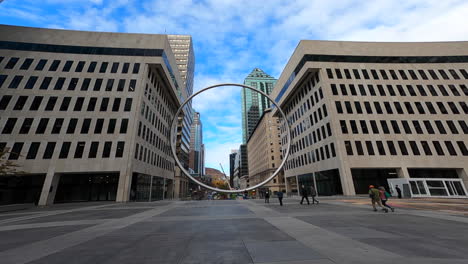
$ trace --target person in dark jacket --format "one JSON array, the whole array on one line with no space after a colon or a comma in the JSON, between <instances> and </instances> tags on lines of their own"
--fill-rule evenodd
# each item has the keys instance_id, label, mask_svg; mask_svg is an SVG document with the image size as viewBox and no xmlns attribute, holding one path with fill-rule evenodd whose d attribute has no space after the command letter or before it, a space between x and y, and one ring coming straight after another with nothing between
<instances>
[{"instance_id":1,"label":"person in dark jacket","mask_svg":"<svg viewBox=\"0 0 468 264\"><path fill-rule=\"evenodd\" d=\"M269 203L270 194L269 191L266 191L265 194L265 203Z\"/></svg>"},{"instance_id":2,"label":"person in dark jacket","mask_svg":"<svg viewBox=\"0 0 468 264\"><path fill-rule=\"evenodd\" d=\"M282 199L283 201L283 192L280 190L279 190L276 195L277 195L280 205L281 206L283 206Z\"/></svg>"},{"instance_id":3,"label":"person in dark jacket","mask_svg":"<svg viewBox=\"0 0 468 264\"><path fill-rule=\"evenodd\" d=\"M317 196L317 192L315 188L312 186L310 187L311 189L312 202L314 205L316 201L317 205L319 204L319 202L315 197Z\"/></svg>"},{"instance_id":4,"label":"person in dark jacket","mask_svg":"<svg viewBox=\"0 0 468 264\"><path fill-rule=\"evenodd\" d=\"M398 196L399 199L403 198L402 197L402 192L398 185L396 185L395 189L396 189Z\"/></svg>"},{"instance_id":5,"label":"person in dark jacket","mask_svg":"<svg viewBox=\"0 0 468 264\"><path fill-rule=\"evenodd\" d=\"M304 199L306 199L308 205L310 205L310 203L308 197L308 192L304 185L302 185L301 188L301 192L302 198L300 204L303 204Z\"/></svg>"}]
</instances>

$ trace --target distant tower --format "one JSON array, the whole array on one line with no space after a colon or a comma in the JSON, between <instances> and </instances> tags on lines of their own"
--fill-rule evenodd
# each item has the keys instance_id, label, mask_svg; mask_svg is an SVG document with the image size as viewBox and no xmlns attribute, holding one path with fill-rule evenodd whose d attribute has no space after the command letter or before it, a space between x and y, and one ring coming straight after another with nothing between
<instances>
[{"instance_id":1,"label":"distant tower","mask_svg":"<svg viewBox=\"0 0 468 264\"><path fill-rule=\"evenodd\" d=\"M265 97L260 94L253 91L249 89L243 88L241 96L242 104L242 123L243 143L246 144L249 137L252 133L257 123L265 110L271 106L271 102ZM277 80L260 69L256 68L244 79L244 84L250 86L268 94L269 95L272 91L275 84Z\"/></svg>"},{"instance_id":2,"label":"distant tower","mask_svg":"<svg viewBox=\"0 0 468 264\"><path fill-rule=\"evenodd\" d=\"M202 132L202 124L200 118L200 114L193 109L193 121L191 129L190 153L190 161L189 165L191 169L193 169L194 173L198 176L203 176L204 170L204 148Z\"/></svg>"}]
</instances>

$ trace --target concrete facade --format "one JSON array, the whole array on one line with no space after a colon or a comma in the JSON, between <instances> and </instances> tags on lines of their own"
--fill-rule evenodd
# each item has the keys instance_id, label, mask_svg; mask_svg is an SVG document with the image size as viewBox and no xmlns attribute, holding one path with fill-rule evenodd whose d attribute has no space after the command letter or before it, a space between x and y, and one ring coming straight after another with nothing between
<instances>
[{"instance_id":1,"label":"concrete facade","mask_svg":"<svg viewBox=\"0 0 468 264\"><path fill-rule=\"evenodd\" d=\"M266 178L270 177L279 166L282 161L280 133L280 122L278 117L273 117L270 109L266 109L257 124L252 134L247 142L249 175L250 185L255 185L263 182ZM285 183L283 171L268 183L260 188L256 193L260 195L268 189L270 193L274 193L285 190Z\"/></svg>"},{"instance_id":2,"label":"concrete facade","mask_svg":"<svg viewBox=\"0 0 468 264\"><path fill-rule=\"evenodd\" d=\"M285 111L293 130L292 151L285 169L285 175L289 186L302 182L318 187L319 194L339 194L352 195L365 192L369 183L386 185L386 178L403 177L459 177L468 185L467 169L468 115L467 99L468 93L468 42L412 43L381 43L325 41L301 41L286 66L274 89L272 95ZM286 131L284 125L281 130L283 146L286 140Z\"/></svg>"},{"instance_id":3,"label":"concrete facade","mask_svg":"<svg viewBox=\"0 0 468 264\"><path fill-rule=\"evenodd\" d=\"M0 86L1 116L0 123L1 135L0 146L9 148L20 155L11 154L8 158L14 160L29 175L45 177L40 192L39 205L51 204L58 194L64 195L63 201L78 200L115 200L121 202L132 200L153 200L173 196L174 164L169 145L169 128L172 117L181 102L178 94L183 82L178 71L176 62L166 35L127 34L56 30L1 25L0 30ZM68 192L83 193L82 187L90 193L88 197L70 197Z\"/></svg>"}]
</instances>

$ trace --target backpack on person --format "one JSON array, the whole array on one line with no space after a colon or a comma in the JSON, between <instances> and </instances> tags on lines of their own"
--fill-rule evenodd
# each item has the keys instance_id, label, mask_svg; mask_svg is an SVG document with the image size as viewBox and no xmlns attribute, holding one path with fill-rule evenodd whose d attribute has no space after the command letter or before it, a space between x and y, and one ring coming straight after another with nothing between
<instances>
[{"instance_id":1,"label":"backpack on person","mask_svg":"<svg viewBox=\"0 0 468 264\"><path fill-rule=\"evenodd\" d=\"M385 191L385 196L387 199L393 196L389 193L390 192Z\"/></svg>"}]
</instances>

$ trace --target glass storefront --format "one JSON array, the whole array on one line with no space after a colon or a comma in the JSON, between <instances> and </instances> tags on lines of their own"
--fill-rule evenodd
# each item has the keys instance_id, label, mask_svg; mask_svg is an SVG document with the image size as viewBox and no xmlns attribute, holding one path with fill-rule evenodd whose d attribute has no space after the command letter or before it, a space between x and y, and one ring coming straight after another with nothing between
<instances>
[{"instance_id":1,"label":"glass storefront","mask_svg":"<svg viewBox=\"0 0 468 264\"><path fill-rule=\"evenodd\" d=\"M42 188L45 178L46 174L40 174L36 175L14 176L4 176L0 177L0 205L14 204L29 203L37 203L39 199Z\"/></svg>"},{"instance_id":2,"label":"glass storefront","mask_svg":"<svg viewBox=\"0 0 468 264\"><path fill-rule=\"evenodd\" d=\"M155 176L145 175L146 174L133 173L132 184L131 194L130 201L151 201L162 200L164 197L165 188L164 187L164 178Z\"/></svg>"},{"instance_id":3,"label":"glass storefront","mask_svg":"<svg viewBox=\"0 0 468 264\"><path fill-rule=\"evenodd\" d=\"M340 171L337 169L322 171L315 173L315 184L314 179L313 173L303 174L298 176L298 180L299 190L303 184L307 188L317 185L316 189L319 195L329 196L330 195L338 195L343 194L339 172Z\"/></svg>"},{"instance_id":4,"label":"glass storefront","mask_svg":"<svg viewBox=\"0 0 468 264\"><path fill-rule=\"evenodd\" d=\"M118 185L119 173L92 173L88 174L61 174L55 197L55 203L88 201L115 201Z\"/></svg>"},{"instance_id":5,"label":"glass storefront","mask_svg":"<svg viewBox=\"0 0 468 264\"><path fill-rule=\"evenodd\" d=\"M396 178L398 177L396 169L389 169L351 169L352 176L356 194L367 194L369 191L369 185L380 186L384 186L388 191L389 187L387 179L392 178Z\"/></svg>"}]
</instances>

